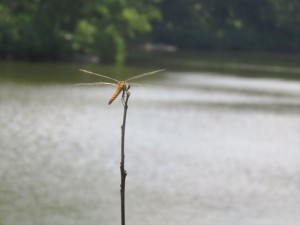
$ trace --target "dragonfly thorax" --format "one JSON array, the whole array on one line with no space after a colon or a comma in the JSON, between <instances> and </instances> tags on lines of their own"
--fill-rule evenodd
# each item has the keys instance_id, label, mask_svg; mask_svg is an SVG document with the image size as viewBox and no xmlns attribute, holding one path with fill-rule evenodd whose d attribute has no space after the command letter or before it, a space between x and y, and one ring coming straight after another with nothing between
<instances>
[{"instance_id":1,"label":"dragonfly thorax","mask_svg":"<svg viewBox=\"0 0 300 225\"><path fill-rule=\"evenodd\" d=\"M123 91L127 91L130 87L129 83L128 83L125 81L120 81L119 85L121 86Z\"/></svg>"}]
</instances>

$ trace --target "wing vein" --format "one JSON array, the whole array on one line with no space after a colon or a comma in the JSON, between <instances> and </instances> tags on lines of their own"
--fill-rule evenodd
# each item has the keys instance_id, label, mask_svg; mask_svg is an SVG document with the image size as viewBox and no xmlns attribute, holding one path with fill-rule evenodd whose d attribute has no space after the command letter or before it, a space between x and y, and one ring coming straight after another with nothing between
<instances>
[{"instance_id":1,"label":"wing vein","mask_svg":"<svg viewBox=\"0 0 300 225\"><path fill-rule=\"evenodd\" d=\"M74 85L109 85L116 86L118 85L114 83L100 82L95 82L91 83L78 83Z\"/></svg>"},{"instance_id":2,"label":"wing vein","mask_svg":"<svg viewBox=\"0 0 300 225\"><path fill-rule=\"evenodd\" d=\"M108 79L115 81L118 83L119 83L119 80L115 79L114 78L99 74L89 71L83 69L79 69L80 71L94 75L102 77Z\"/></svg>"},{"instance_id":3,"label":"wing vein","mask_svg":"<svg viewBox=\"0 0 300 225\"><path fill-rule=\"evenodd\" d=\"M160 72L165 70L166 69L161 69L159 70L158 70L150 72L145 73L135 76L131 77L126 80L126 82L130 80L136 79L147 76L153 74Z\"/></svg>"}]
</instances>

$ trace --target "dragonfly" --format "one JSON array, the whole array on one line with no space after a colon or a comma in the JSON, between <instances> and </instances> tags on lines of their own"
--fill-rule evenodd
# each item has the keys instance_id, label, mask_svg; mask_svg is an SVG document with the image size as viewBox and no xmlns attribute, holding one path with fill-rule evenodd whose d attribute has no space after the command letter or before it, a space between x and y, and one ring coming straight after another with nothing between
<instances>
[{"instance_id":1,"label":"dragonfly","mask_svg":"<svg viewBox=\"0 0 300 225\"><path fill-rule=\"evenodd\" d=\"M141 78L147 76L152 75L163 71L166 69L162 69L144 73L139 75L137 75L121 81L114 78L96 73L83 69L79 69L80 71L94 75L114 81L114 83L108 82L103 82L83 83L79 83L75 85L107 85L116 86L116 89L114 93L108 103L108 105L112 104L112 103L119 95L122 91L122 100L124 99L125 93L129 94L128 90L130 89L130 85L145 85L143 84L135 83L129 82L129 81ZM155 85L150 85L153 86L157 86Z\"/></svg>"}]
</instances>

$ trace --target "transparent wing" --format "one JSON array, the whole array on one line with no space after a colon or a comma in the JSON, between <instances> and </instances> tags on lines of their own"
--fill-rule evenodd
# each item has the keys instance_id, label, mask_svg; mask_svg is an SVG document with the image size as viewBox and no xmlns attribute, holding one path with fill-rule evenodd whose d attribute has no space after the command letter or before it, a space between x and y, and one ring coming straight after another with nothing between
<instances>
[{"instance_id":1,"label":"transparent wing","mask_svg":"<svg viewBox=\"0 0 300 225\"><path fill-rule=\"evenodd\" d=\"M107 85L116 86L118 85L114 83L100 82L95 82L91 83L78 83L74 85Z\"/></svg>"},{"instance_id":2,"label":"transparent wing","mask_svg":"<svg viewBox=\"0 0 300 225\"><path fill-rule=\"evenodd\" d=\"M165 70L166 69L160 69L162 70L158 70L150 72L145 73L135 76L131 77L126 80L126 82L130 80L136 79L146 76L154 74Z\"/></svg>"},{"instance_id":3,"label":"transparent wing","mask_svg":"<svg viewBox=\"0 0 300 225\"><path fill-rule=\"evenodd\" d=\"M114 78L99 74L89 71L83 69L79 69L80 71L94 75L102 77L108 79L115 81L118 83L119 83L119 80L115 79Z\"/></svg>"},{"instance_id":4,"label":"transparent wing","mask_svg":"<svg viewBox=\"0 0 300 225\"><path fill-rule=\"evenodd\" d=\"M164 86L162 86L149 84L145 84L133 83L129 83L129 85L138 86L147 86L156 87L160 87L160 88Z\"/></svg>"}]
</instances>

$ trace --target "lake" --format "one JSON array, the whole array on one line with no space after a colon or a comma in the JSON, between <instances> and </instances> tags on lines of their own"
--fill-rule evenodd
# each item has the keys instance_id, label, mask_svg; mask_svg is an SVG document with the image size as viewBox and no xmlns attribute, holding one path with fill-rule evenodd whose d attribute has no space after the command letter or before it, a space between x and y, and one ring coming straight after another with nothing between
<instances>
[{"instance_id":1,"label":"lake","mask_svg":"<svg viewBox=\"0 0 300 225\"><path fill-rule=\"evenodd\" d=\"M132 86L127 119L125 153L125 166L128 173L126 181L126 222L131 225L244 225L299 225L300 218L300 81L252 77L241 77L216 71L183 71L168 70L142 82L156 84L164 87ZM120 224L120 199L119 195L120 177L120 129L123 111L120 97L109 107L107 103L114 91L113 87L87 86L74 86L76 82L99 81L97 77L77 72L78 68L86 68L106 75L117 71L109 66L60 63L1 62L0 71L1 80L0 85L0 225L100 225L111 225ZM141 68L126 67L126 75L144 72Z\"/></svg>"}]
</instances>

